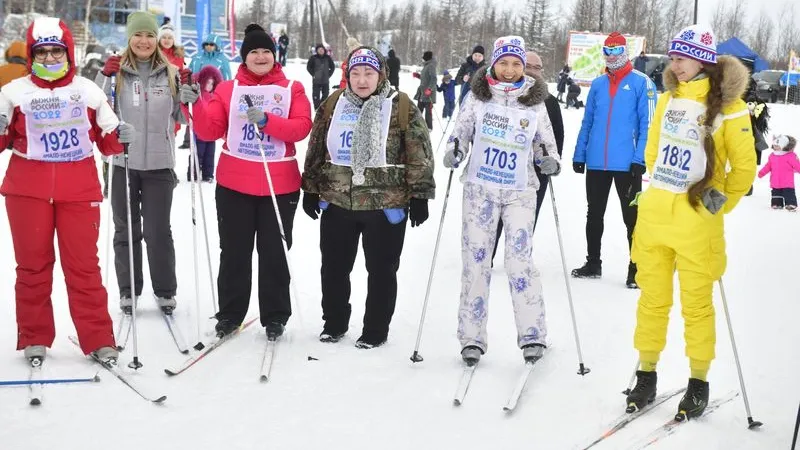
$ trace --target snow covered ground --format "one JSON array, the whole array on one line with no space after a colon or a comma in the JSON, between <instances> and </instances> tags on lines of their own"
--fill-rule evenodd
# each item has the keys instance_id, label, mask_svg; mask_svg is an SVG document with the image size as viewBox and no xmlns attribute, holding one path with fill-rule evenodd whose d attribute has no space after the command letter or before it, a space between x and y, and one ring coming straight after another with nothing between
<instances>
[{"instance_id":1,"label":"snow covered ground","mask_svg":"<svg viewBox=\"0 0 800 450\"><path fill-rule=\"evenodd\" d=\"M446 186L447 171L440 166L441 150L436 154L437 199L430 204L431 219L420 228L408 229L399 276L399 297L388 344L366 352L352 346L360 333L366 286L366 273L361 255L353 270L352 315L349 335L337 345L317 342L321 326L318 225L297 209L292 255L300 305L277 352L270 382L263 384L257 379L266 335L256 325L180 377L167 378L162 370L182 362L155 307L147 281L139 312L139 355L144 367L130 377L151 393L169 395L163 407L147 404L103 370L101 384L45 386L42 407L28 407L26 388L0 388L0 447L11 450L60 449L311 449L473 449L506 448L574 449L590 443L624 408L623 394L637 357L632 345L637 293L624 287L628 256L624 227L616 198L609 200L603 253L604 277L599 280L570 280L584 358L592 373L580 377L550 197L546 198L535 239L534 257L543 275L551 348L533 373L516 412L509 417L501 411L522 367L500 250L494 272L490 325L491 347L477 371L464 404L456 409L451 402L462 369L455 327L460 286L460 243L461 184L454 180L421 348L425 362L410 363ZM653 447L661 449L788 449L800 394L799 305L794 275L800 249L800 215L771 210L768 179L755 182L755 189L726 220L728 267L724 280L754 418L766 423L760 431L748 431L741 397L706 418L691 423ZM554 181L568 270L581 265L585 256L584 228L586 207L583 177L572 172L570 164L583 110L564 110L566 133L564 171ZM27 364L15 348L14 290L15 264L7 221L2 219L0 231L0 379L27 378ZM189 342L196 342L189 184L183 182L176 188L172 223L178 257L179 305L175 313ZM70 321L62 272L57 264L53 295L58 335L44 368L48 377L90 376L98 370L66 338L76 332ZM660 391L685 385L689 372L684 352L680 308L677 300L659 370ZM709 374L712 399L740 388L718 291L716 292L718 355ZM624 449L673 415L678 402L675 398L602 443L596 449ZM772 104L772 132L796 133L797 108ZM203 184L212 249L218 248L212 184ZM213 314L207 276L201 276L201 313L204 318ZM285 72L311 87L304 66L291 64ZM109 311L118 320L116 280L111 274ZM403 73L400 88L413 95L418 81ZM188 151L179 150L178 176L184 180ZM435 120L433 147L440 142L443 127ZM130 345L120 359L123 368L132 358ZM4 171L11 153L0 155L0 171ZM104 230L99 245L102 262L106 244ZM213 321L203 319L204 333L213 330ZM254 288L250 315L258 314ZM219 256L216 249L211 260L216 271ZM298 146L301 164L306 142Z\"/></svg>"}]
</instances>

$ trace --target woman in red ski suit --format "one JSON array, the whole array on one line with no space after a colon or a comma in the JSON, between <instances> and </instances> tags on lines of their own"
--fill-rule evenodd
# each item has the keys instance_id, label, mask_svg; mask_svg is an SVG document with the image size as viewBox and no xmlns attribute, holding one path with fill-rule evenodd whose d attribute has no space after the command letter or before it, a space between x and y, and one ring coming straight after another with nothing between
<instances>
[{"instance_id":1,"label":"woman in red ski suit","mask_svg":"<svg viewBox=\"0 0 800 450\"><path fill-rule=\"evenodd\" d=\"M252 24L247 27L241 49L242 63L234 79L220 83L209 100L195 103L193 114L195 132L199 140L210 141L225 138L217 169L216 203L221 252L218 282L219 294L219 310L216 328L218 335L226 335L238 328L245 318L250 300L252 276L252 255L254 243L259 255L258 279L260 319L269 337L276 338L281 335L291 313L289 292L290 277L271 196L276 196L288 247L292 242L292 225L300 193L301 177L296 158L295 143L305 139L312 127L311 108L302 83L286 79L279 63L275 61L275 44L260 26ZM197 100L197 87L181 87L181 102L192 103ZM265 149L274 190L269 187L261 154L261 149ZM254 106L247 106L244 96L249 96Z\"/></svg>"},{"instance_id":2,"label":"woman in red ski suit","mask_svg":"<svg viewBox=\"0 0 800 450\"><path fill-rule=\"evenodd\" d=\"M59 253L66 283L70 311L84 354L94 353L106 361L117 356L108 305L107 293L101 281L97 246L102 196L92 148L94 142L104 155L121 153L123 148L116 132L119 122L102 91L92 81L76 75L73 38L67 26L57 18L37 18L27 31L30 75L16 80L3 87L0 96L0 152L12 143L10 161L0 191L5 200L17 266L15 291L18 332L17 350L25 349L26 356L44 358L45 348L51 346L56 336L51 298L55 258L54 237L57 231ZM123 124L118 132L127 139L127 129Z\"/></svg>"}]
</instances>

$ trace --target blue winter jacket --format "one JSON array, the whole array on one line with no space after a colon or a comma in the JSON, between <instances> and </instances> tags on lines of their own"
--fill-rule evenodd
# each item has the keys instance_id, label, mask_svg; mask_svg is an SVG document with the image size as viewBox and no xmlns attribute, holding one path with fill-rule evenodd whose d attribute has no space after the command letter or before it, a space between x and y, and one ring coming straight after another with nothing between
<instances>
[{"instance_id":1,"label":"blue winter jacket","mask_svg":"<svg viewBox=\"0 0 800 450\"><path fill-rule=\"evenodd\" d=\"M623 75L614 83L608 73L593 80L586 102L586 107L574 154L573 161L579 163L585 163L589 170L629 171L632 163L644 165L644 155L649 126L656 107L657 95L654 83L643 73L630 69L630 65L618 71Z\"/></svg>"},{"instance_id":2,"label":"blue winter jacket","mask_svg":"<svg viewBox=\"0 0 800 450\"><path fill-rule=\"evenodd\" d=\"M204 39L192 60L189 67L192 73L198 73L204 66L211 65L219 69L222 74L224 80L230 80L232 77L230 67L230 63L227 57L221 52L220 38L216 35L211 33ZM211 52L204 51L204 44L211 43L215 45L215 50Z\"/></svg>"},{"instance_id":3,"label":"blue winter jacket","mask_svg":"<svg viewBox=\"0 0 800 450\"><path fill-rule=\"evenodd\" d=\"M448 83L442 82L436 91L443 92L443 96L446 102L455 102L455 90L456 84L454 80L452 80Z\"/></svg>"}]
</instances>

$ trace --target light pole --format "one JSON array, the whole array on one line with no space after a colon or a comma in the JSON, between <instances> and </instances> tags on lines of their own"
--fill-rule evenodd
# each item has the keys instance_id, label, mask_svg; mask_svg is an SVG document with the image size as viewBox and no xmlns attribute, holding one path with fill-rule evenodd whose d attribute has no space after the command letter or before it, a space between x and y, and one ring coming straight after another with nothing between
<instances>
[{"instance_id":1,"label":"light pole","mask_svg":"<svg viewBox=\"0 0 800 450\"><path fill-rule=\"evenodd\" d=\"M693 23L696 24L698 23L698 18L697 20L698 14L698 0L695 0L694 3L694 8Z\"/></svg>"}]
</instances>

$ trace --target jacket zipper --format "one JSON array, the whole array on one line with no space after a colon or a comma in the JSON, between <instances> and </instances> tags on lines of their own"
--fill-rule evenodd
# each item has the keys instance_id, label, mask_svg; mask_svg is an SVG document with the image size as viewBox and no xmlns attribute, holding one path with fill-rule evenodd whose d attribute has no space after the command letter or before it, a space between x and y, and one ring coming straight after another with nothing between
<instances>
[{"instance_id":1,"label":"jacket zipper","mask_svg":"<svg viewBox=\"0 0 800 450\"><path fill-rule=\"evenodd\" d=\"M149 81L150 75L144 81L144 91L143 89L145 103L144 126L144 140L143 145L142 152L144 156L144 162L143 167L147 168L147 159L148 155L147 151L148 129L148 118L149 112L148 97L147 93L149 88ZM152 68L151 73L152 75Z\"/></svg>"},{"instance_id":2,"label":"jacket zipper","mask_svg":"<svg viewBox=\"0 0 800 450\"><path fill-rule=\"evenodd\" d=\"M616 94L616 89L614 89L613 94L610 91L610 102L607 120L604 147L604 170L608 170L608 148L609 134L611 125L611 121L613 110L613 105ZM610 83L609 90L611 91L612 87L615 82L616 81L609 76Z\"/></svg>"},{"instance_id":3,"label":"jacket zipper","mask_svg":"<svg viewBox=\"0 0 800 450\"><path fill-rule=\"evenodd\" d=\"M56 164L58 163L50 163L51 165L51 172L52 176L51 181L51 195L49 201L51 205L54 203L55 192L56 170ZM51 97L54 96L54 89L51 89Z\"/></svg>"}]
</instances>

